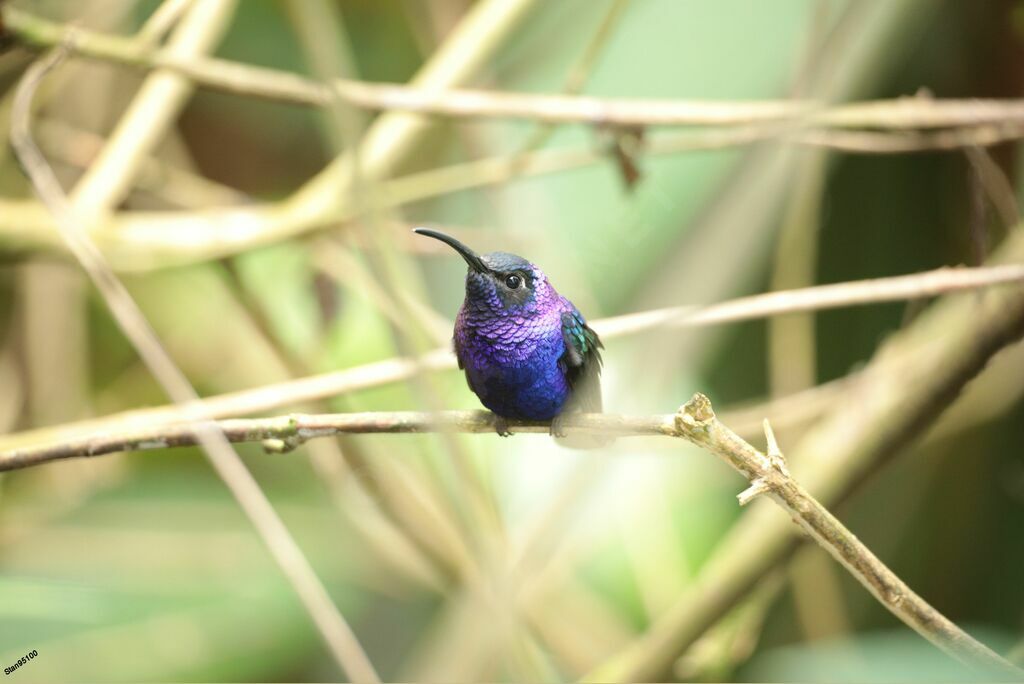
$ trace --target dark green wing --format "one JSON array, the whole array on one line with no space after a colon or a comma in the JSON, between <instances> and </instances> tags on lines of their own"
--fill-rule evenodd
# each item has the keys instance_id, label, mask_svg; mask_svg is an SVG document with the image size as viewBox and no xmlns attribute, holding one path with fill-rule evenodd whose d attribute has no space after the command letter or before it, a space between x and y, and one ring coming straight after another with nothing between
<instances>
[{"instance_id":1,"label":"dark green wing","mask_svg":"<svg viewBox=\"0 0 1024 684\"><path fill-rule=\"evenodd\" d=\"M572 391L569 407L585 412L601 412L603 407L600 385L600 376L602 361L600 350L604 348L597 334L587 326L581 314L576 310L561 314L562 335L565 346L565 352L559 360Z\"/></svg>"}]
</instances>

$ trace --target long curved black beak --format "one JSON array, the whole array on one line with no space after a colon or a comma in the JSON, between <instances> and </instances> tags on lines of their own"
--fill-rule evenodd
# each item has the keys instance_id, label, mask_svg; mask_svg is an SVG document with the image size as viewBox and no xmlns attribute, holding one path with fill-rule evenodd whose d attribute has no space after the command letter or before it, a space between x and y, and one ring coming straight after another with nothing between
<instances>
[{"instance_id":1,"label":"long curved black beak","mask_svg":"<svg viewBox=\"0 0 1024 684\"><path fill-rule=\"evenodd\" d=\"M479 273L488 273L490 270L483 262L479 255L455 238L440 232L425 228L419 227L413 229L413 232L444 242L451 247L461 255L471 269Z\"/></svg>"}]
</instances>

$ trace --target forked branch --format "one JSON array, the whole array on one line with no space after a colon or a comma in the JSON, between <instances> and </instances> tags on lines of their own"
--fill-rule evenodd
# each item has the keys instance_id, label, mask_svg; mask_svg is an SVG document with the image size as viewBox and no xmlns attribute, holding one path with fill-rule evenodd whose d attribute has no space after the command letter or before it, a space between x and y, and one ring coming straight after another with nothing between
<instances>
[{"instance_id":1,"label":"forked branch","mask_svg":"<svg viewBox=\"0 0 1024 684\"><path fill-rule=\"evenodd\" d=\"M766 495L787 511L795 522L849 571L878 601L903 622L941 649L958 660L989 675L998 675L1018 680L1024 678L1024 672L969 635L935 609L906 585L848 529L790 476L769 425L765 423L766 438L769 446L767 454L761 453L718 420L707 397L697 393L676 415L676 425L680 436L719 456L751 482L751 487L739 495L741 505L757 496Z\"/></svg>"}]
</instances>

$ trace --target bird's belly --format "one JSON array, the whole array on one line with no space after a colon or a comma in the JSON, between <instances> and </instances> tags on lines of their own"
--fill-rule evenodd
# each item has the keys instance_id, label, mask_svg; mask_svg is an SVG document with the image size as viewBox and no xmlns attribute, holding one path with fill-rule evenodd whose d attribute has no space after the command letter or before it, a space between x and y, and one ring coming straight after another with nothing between
<instances>
[{"instance_id":1,"label":"bird's belly","mask_svg":"<svg viewBox=\"0 0 1024 684\"><path fill-rule=\"evenodd\" d=\"M559 414L569 396L570 389L554 352L544 353L539 351L524 360L512 362L496 358L478 358L466 363L466 371L470 386L484 405L493 412L504 417L528 420L549 420Z\"/></svg>"}]
</instances>

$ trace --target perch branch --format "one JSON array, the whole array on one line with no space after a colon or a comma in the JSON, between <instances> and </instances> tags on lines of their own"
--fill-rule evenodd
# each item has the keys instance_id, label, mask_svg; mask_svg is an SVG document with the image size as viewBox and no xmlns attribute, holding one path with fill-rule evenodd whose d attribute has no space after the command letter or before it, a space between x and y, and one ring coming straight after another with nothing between
<instances>
[{"instance_id":1,"label":"perch branch","mask_svg":"<svg viewBox=\"0 0 1024 684\"><path fill-rule=\"evenodd\" d=\"M890 611L938 647L970 666L1019 678L1023 673L949 621L903 583L864 545L791 477L768 425L764 425L770 449L764 455L717 420L707 397L698 394L674 415L628 416L605 414L583 414L566 418L562 426L568 432L597 432L619 436L670 436L683 438L720 457L750 481L752 486L740 495L741 504L763 493L777 502L877 598ZM451 432L494 433L496 426L494 414L482 411L448 411L435 414L420 412L364 413L311 415L297 414L268 418L218 421L217 427L230 442L262 442L272 451L289 450L310 439L338 434ZM0 454L0 471L32 466L60 459L93 456L127 450L145 450L194 445L200 442L196 424L185 423L113 433L97 433L50 447L25 449ZM551 428L547 422L507 421L507 429L514 433L546 433Z\"/></svg>"},{"instance_id":2,"label":"perch branch","mask_svg":"<svg viewBox=\"0 0 1024 684\"><path fill-rule=\"evenodd\" d=\"M787 100L735 102L621 99L563 95L540 95L461 89L442 90L340 79L330 84L336 96L354 106L368 109L463 117L520 118L549 123L579 123L607 126L670 126L735 125L798 120L802 123L834 127L908 130L1024 122L1024 100L939 100L917 97L827 107L815 102ZM286 72L211 58L182 58L164 50L143 50L133 39L76 29L75 51L82 56L119 62L132 67L175 71L204 86L244 95L316 106L327 106L332 96L319 82ZM7 30L28 44L44 47L60 44L69 33L66 26L12 7L3 9Z\"/></svg>"},{"instance_id":3,"label":"perch branch","mask_svg":"<svg viewBox=\"0 0 1024 684\"><path fill-rule=\"evenodd\" d=\"M495 415L485 411L446 411L441 413L407 412L322 414L294 414L269 418L221 420L216 423L217 427L230 442L263 442L269 451L281 452L293 449L308 439L343 434L456 432L467 433L496 433ZM34 466L60 459L95 456L125 451L137 451L198 445L195 424L183 422L113 431L98 431L59 443L27 447L0 453L0 472ZM608 414L581 414L566 419L565 427L568 432L597 432L627 436L675 435L673 415L640 417ZM550 423L541 421L509 421L508 430L512 433L549 433Z\"/></svg>"},{"instance_id":4,"label":"perch branch","mask_svg":"<svg viewBox=\"0 0 1024 684\"><path fill-rule=\"evenodd\" d=\"M963 290L1024 281L1024 264L1006 264L979 268L944 268L918 274L852 282L744 297L708 307L675 307L597 320L591 324L606 340L666 327L700 327L795 312L926 297ZM418 372L446 370L455 367L455 360L448 348L439 348L417 359L393 358L327 373L201 399L195 408L201 418L222 418L257 413L406 380ZM174 405L128 411L94 419L0 436L0 452L66 441L99 430L116 431L125 427L147 428L184 420L180 410Z\"/></svg>"}]
</instances>

